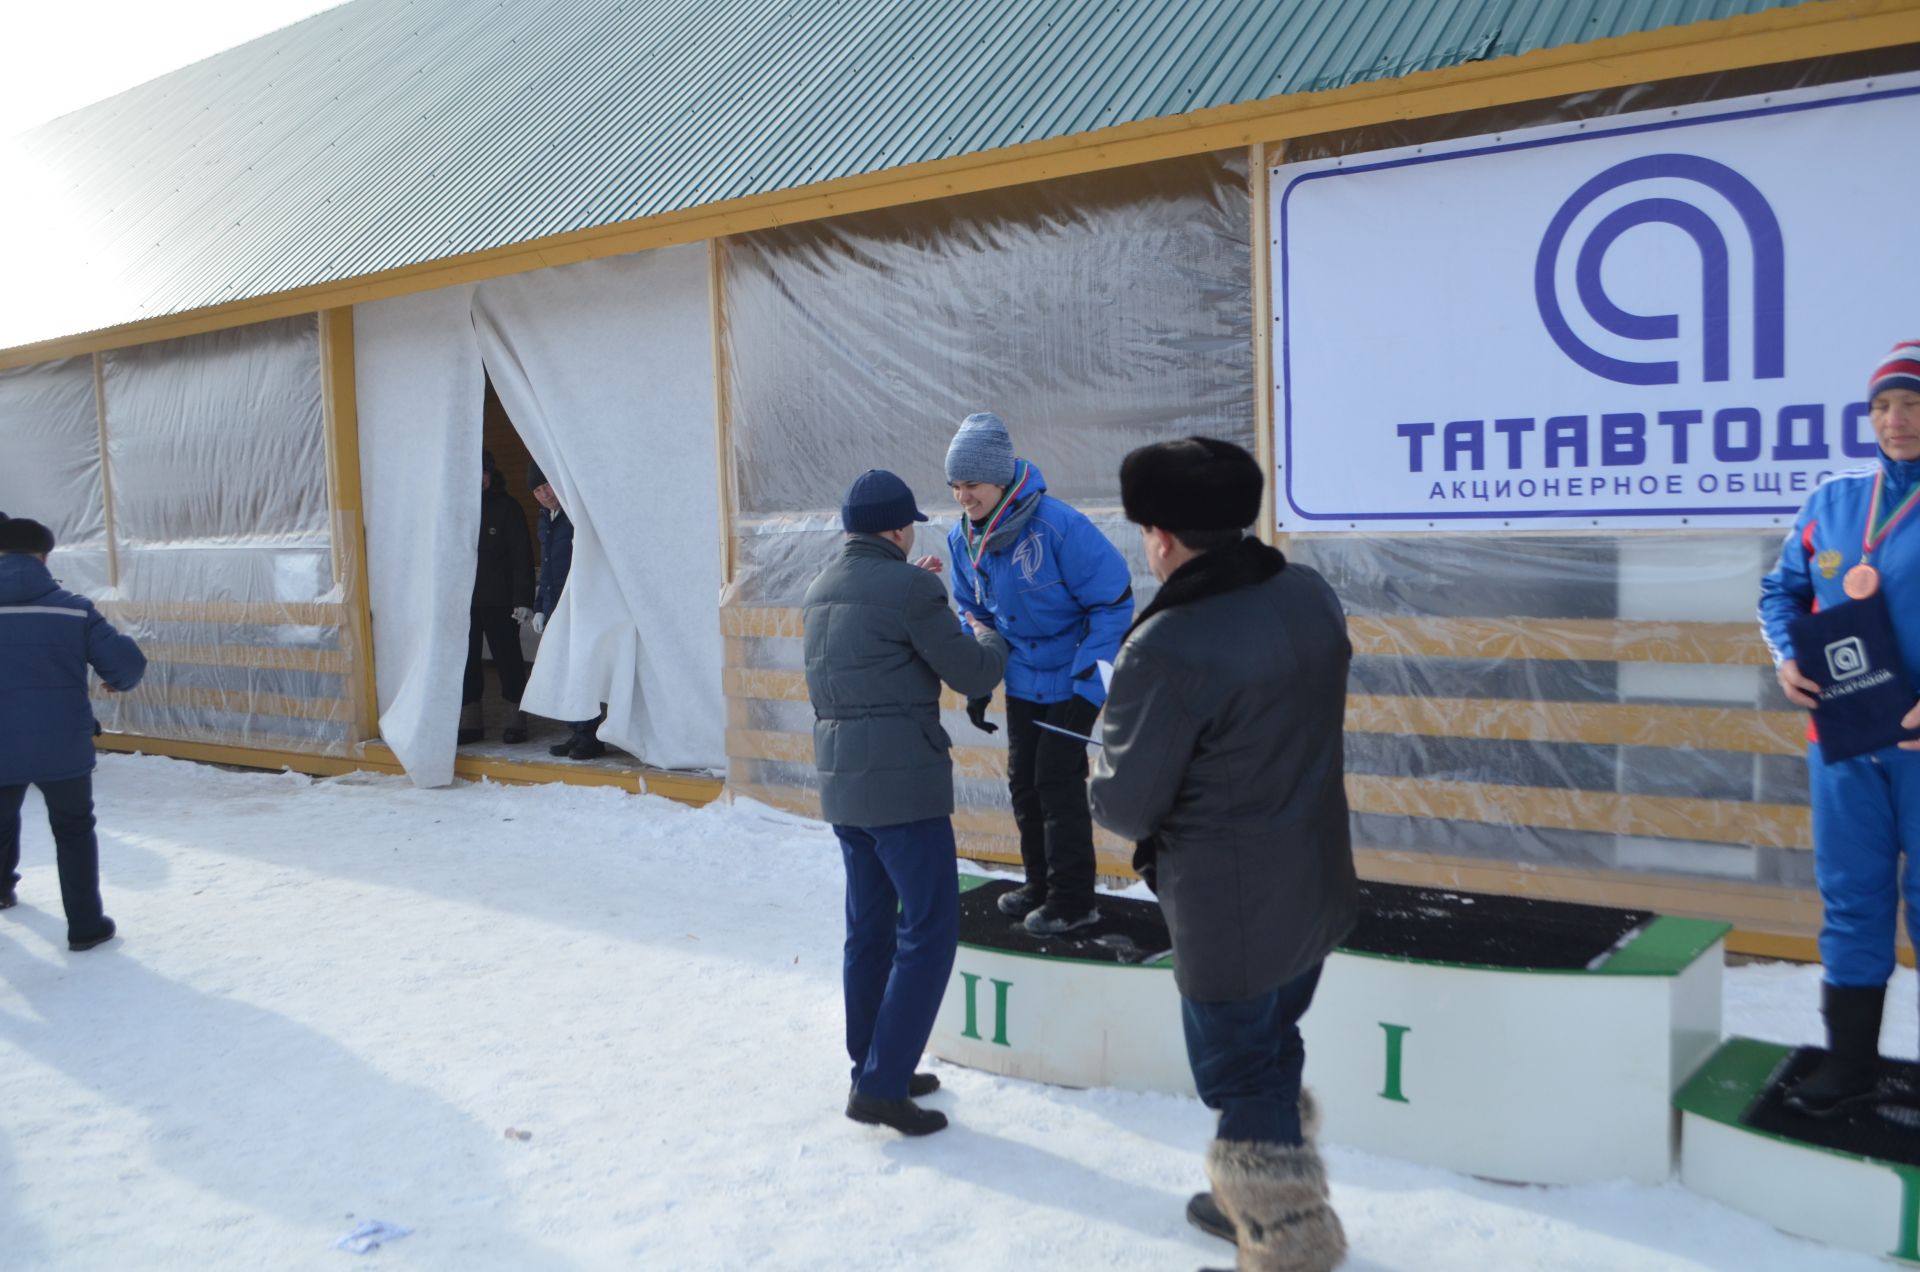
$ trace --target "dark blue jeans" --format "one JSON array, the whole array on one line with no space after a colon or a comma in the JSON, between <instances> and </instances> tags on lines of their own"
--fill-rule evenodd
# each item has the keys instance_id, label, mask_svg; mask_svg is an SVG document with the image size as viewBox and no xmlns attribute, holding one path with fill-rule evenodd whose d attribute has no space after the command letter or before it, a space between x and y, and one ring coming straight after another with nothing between
<instances>
[{"instance_id":1,"label":"dark blue jeans","mask_svg":"<svg viewBox=\"0 0 1920 1272\"><path fill-rule=\"evenodd\" d=\"M36 783L44 798L55 846L59 881L70 937L82 937L97 931L102 923L103 906L98 884L98 855L91 789L91 774L60 781ZM21 813L26 785L0 786L0 890L11 891L19 880Z\"/></svg>"},{"instance_id":2,"label":"dark blue jeans","mask_svg":"<svg viewBox=\"0 0 1920 1272\"><path fill-rule=\"evenodd\" d=\"M911 1075L923 1052L947 986L957 950L958 898L955 843L950 819L943 817L884 827L833 826L842 846L846 872L846 933L843 966L847 1048L852 1065L852 1084L863 1094L879 1098L906 1098Z\"/></svg>"},{"instance_id":3,"label":"dark blue jeans","mask_svg":"<svg viewBox=\"0 0 1920 1272\"><path fill-rule=\"evenodd\" d=\"M1311 1004L1324 964L1315 964L1308 972L1270 992L1252 998L1207 1004L1182 997L1183 1021L1191 1068L1202 1102L1221 1113L1216 1135L1221 1140L1267 1141L1296 1146L1304 1142L1298 1109L1305 1050L1297 1024Z\"/></svg>"}]
</instances>

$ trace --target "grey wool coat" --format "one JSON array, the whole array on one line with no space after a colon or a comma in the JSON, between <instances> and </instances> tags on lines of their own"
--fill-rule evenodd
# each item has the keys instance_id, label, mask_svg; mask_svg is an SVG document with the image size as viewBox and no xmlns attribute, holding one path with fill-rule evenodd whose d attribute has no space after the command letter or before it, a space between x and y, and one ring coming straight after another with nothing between
<instances>
[{"instance_id":1,"label":"grey wool coat","mask_svg":"<svg viewBox=\"0 0 1920 1272\"><path fill-rule=\"evenodd\" d=\"M1311 569L1288 564L1266 579L1150 613L1127 638L1116 660L1090 795L1094 819L1114 833L1141 844L1172 936L1176 983L1184 996L1203 1003L1244 999L1271 991L1321 962L1353 925L1358 900L1343 782L1343 721L1350 649L1342 610L1330 586Z\"/></svg>"},{"instance_id":2,"label":"grey wool coat","mask_svg":"<svg viewBox=\"0 0 1920 1272\"><path fill-rule=\"evenodd\" d=\"M939 719L941 682L969 698L989 694L1003 676L1007 655L1005 640L990 629L970 635L950 608L941 577L908 563L901 549L878 535L849 535L840 554L809 586L804 602L806 682L815 714L814 740L824 819L845 826L887 826L951 815L954 805L949 738Z\"/></svg>"}]
</instances>

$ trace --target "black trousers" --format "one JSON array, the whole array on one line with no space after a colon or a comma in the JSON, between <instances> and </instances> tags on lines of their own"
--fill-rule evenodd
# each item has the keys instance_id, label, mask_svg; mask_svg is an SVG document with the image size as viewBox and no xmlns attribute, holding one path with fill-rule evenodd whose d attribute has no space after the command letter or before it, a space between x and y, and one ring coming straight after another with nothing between
<instances>
[{"instance_id":1,"label":"black trousers","mask_svg":"<svg viewBox=\"0 0 1920 1272\"><path fill-rule=\"evenodd\" d=\"M59 881L70 937L86 936L100 929L104 906L99 892L97 843L90 774L60 781L36 783L44 798L55 846ZM20 815L27 789L25 785L0 786L0 885L10 892L19 879L21 822Z\"/></svg>"},{"instance_id":2,"label":"black trousers","mask_svg":"<svg viewBox=\"0 0 1920 1272\"><path fill-rule=\"evenodd\" d=\"M517 705L521 699L528 676L528 669L521 650L519 627L512 617L511 607L503 606L473 606L470 610L467 660L464 675L462 705L481 702L484 685L482 651L482 637L492 652L499 677L502 696L507 702Z\"/></svg>"},{"instance_id":3,"label":"black trousers","mask_svg":"<svg viewBox=\"0 0 1920 1272\"><path fill-rule=\"evenodd\" d=\"M1094 907L1096 872L1088 794L1089 758L1086 744L1038 728L1037 720L1084 732L1091 725L1071 697L1067 702L1045 705L1009 696L1006 700L1009 757L1008 766L1010 795L1028 884L1044 892L1047 904L1069 917L1082 914Z\"/></svg>"}]
</instances>

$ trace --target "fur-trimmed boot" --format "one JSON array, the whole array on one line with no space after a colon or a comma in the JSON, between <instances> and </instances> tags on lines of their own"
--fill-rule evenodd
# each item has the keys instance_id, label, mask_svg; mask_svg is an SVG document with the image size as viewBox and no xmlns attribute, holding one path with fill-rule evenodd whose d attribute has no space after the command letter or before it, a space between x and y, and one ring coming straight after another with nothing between
<instances>
[{"instance_id":1,"label":"fur-trimmed boot","mask_svg":"<svg viewBox=\"0 0 1920 1272\"><path fill-rule=\"evenodd\" d=\"M1208 1148L1207 1167L1215 1199L1238 1231L1238 1272L1332 1272L1346 1257L1346 1243L1341 1223L1330 1205L1325 1168L1312 1143L1293 1146L1270 1142L1214 1140Z\"/></svg>"},{"instance_id":2,"label":"fur-trimmed boot","mask_svg":"<svg viewBox=\"0 0 1920 1272\"><path fill-rule=\"evenodd\" d=\"M1194 1227L1207 1234L1229 1242L1237 1242L1237 1235L1231 1221L1224 1215L1211 1191L1192 1194L1187 1209L1187 1219ZM1299 1114L1304 1139L1309 1146L1316 1145L1321 1123L1320 1107L1310 1089L1302 1088L1299 1099Z\"/></svg>"}]
</instances>

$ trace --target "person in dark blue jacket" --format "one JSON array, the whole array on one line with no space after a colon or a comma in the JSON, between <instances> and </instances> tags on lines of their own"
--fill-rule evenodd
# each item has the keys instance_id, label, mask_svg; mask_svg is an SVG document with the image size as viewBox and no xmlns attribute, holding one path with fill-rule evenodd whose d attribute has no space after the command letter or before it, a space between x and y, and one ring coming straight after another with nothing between
<instances>
[{"instance_id":1,"label":"person in dark blue jacket","mask_svg":"<svg viewBox=\"0 0 1920 1272\"><path fill-rule=\"evenodd\" d=\"M536 462L528 462L527 482L541 511L536 517L540 559L531 626L536 634L542 634L558 603L570 573L575 528L560 502L559 497ZM604 755L607 748L596 736L599 719L567 722L570 730L568 738L549 747L549 755L584 760Z\"/></svg>"},{"instance_id":2,"label":"person in dark blue jacket","mask_svg":"<svg viewBox=\"0 0 1920 1272\"><path fill-rule=\"evenodd\" d=\"M944 464L949 485L964 515L948 536L954 595L964 617L999 631L1011 648L1006 674L1009 785L1026 877L1024 885L1003 895L998 906L1038 935L1058 934L1096 922L1095 861L1086 786L1089 768L1086 744L1040 728L1041 722L1088 737L1107 694L1096 664L1113 660L1134 613L1130 571L1123 555L1084 514L1047 494L1045 478L1033 463L1017 458L1004 423L990 412L967 416L952 441ZM997 731L986 719L987 697L968 703L969 718L987 732Z\"/></svg>"},{"instance_id":3,"label":"person in dark blue jacket","mask_svg":"<svg viewBox=\"0 0 1920 1272\"><path fill-rule=\"evenodd\" d=\"M1819 945L1823 967L1822 1004L1829 1054L1786 1093L1785 1102L1813 1116L1831 1116L1873 1098L1885 993L1894 968L1898 907L1904 891L1909 934L1920 943L1920 742L1905 742L1851 758L1825 763L1817 737L1808 750L1816 882L1824 905ZM1909 341L1882 359L1869 383L1868 402L1879 451L1875 462L1840 474L1811 493L1784 544L1777 565L1761 584L1760 616L1783 694L1797 706L1812 708L1822 686L1807 675L1824 661L1822 649L1796 650L1788 625L1803 614L1883 592L1913 696L1920 699L1920 513L1913 508L1920 499L1920 341ZM1920 704L1901 721L1908 728L1920 727Z\"/></svg>"},{"instance_id":4,"label":"person in dark blue jacket","mask_svg":"<svg viewBox=\"0 0 1920 1272\"><path fill-rule=\"evenodd\" d=\"M54 534L38 521L17 518L0 521L0 910L16 904L22 809L27 785L40 788L53 834L70 950L85 951L113 938L116 924L102 912L92 794L95 722L89 699L88 667L92 666L112 692L133 690L145 672L146 659L134 641L116 631L86 598L59 589L45 562L54 545Z\"/></svg>"}]
</instances>

